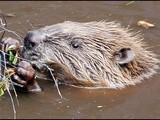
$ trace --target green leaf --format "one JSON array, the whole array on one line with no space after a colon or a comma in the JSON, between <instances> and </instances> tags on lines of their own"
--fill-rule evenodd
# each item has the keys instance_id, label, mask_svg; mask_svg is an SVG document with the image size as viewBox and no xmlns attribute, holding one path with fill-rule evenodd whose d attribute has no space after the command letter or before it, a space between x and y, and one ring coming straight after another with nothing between
<instances>
[{"instance_id":1,"label":"green leaf","mask_svg":"<svg viewBox=\"0 0 160 120\"><path fill-rule=\"evenodd\" d=\"M4 91L1 87L0 90L0 96L4 95Z\"/></svg>"},{"instance_id":2,"label":"green leaf","mask_svg":"<svg viewBox=\"0 0 160 120\"><path fill-rule=\"evenodd\" d=\"M13 53L11 48L9 51L9 60L12 64L16 65L18 61L18 56L17 52L15 56Z\"/></svg>"},{"instance_id":3,"label":"green leaf","mask_svg":"<svg viewBox=\"0 0 160 120\"><path fill-rule=\"evenodd\" d=\"M13 51L9 51L9 60L11 63L14 59L14 56L12 52Z\"/></svg>"},{"instance_id":4,"label":"green leaf","mask_svg":"<svg viewBox=\"0 0 160 120\"><path fill-rule=\"evenodd\" d=\"M18 55L17 53L14 57L13 62L12 60L12 64L16 65L18 61Z\"/></svg>"}]
</instances>

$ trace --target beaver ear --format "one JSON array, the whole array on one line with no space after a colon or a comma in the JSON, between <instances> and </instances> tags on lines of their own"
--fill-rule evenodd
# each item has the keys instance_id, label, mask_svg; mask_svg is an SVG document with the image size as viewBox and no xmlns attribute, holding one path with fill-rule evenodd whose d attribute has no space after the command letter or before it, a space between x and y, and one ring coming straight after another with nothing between
<instances>
[{"instance_id":1,"label":"beaver ear","mask_svg":"<svg viewBox=\"0 0 160 120\"><path fill-rule=\"evenodd\" d=\"M134 59L134 55L135 57L134 51L129 48L123 48L121 49L117 52L114 53L114 59L117 63L121 64L125 64L128 63Z\"/></svg>"}]
</instances>

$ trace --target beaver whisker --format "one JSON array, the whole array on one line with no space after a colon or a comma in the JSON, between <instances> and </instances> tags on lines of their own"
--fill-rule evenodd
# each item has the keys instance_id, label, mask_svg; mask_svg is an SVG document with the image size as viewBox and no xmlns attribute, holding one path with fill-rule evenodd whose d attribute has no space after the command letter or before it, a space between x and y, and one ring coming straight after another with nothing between
<instances>
[{"instance_id":1,"label":"beaver whisker","mask_svg":"<svg viewBox=\"0 0 160 120\"><path fill-rule=\"evenodd\" d=\"M58 80L56 80L52 72L52 69L50 68L46 65L45 65L48 70L49 70L52 77L55 83L56 89L57 87L58 94L59 94L61 98L63 98L61 93L60 92L58 85Z\"/></svg>"}]
</instances>

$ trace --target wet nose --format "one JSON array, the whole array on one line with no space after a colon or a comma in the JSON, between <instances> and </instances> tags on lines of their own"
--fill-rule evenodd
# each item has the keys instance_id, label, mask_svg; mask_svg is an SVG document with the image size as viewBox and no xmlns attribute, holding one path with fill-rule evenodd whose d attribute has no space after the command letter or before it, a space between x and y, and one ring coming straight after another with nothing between
<instances>
[{"instance_id":1,"label":"wet nose","mask_svg":"<svg viewBox=\"0 0 160 120\"><path fill-rule=\"evenodd\" d=\"M33 32L28 32L24 39L24 46L29 49L34 48L36 46L37 42L37 41L38 40L34 39L34 35Z\"/></svg>"}]
</instances>

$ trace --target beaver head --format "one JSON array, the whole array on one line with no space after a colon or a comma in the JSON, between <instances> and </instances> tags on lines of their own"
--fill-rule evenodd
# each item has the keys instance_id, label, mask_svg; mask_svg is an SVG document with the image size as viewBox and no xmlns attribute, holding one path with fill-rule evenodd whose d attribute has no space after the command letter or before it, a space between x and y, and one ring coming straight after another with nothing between
<instances>
[{"instance_id":1,"label":"beaver head","mask_svg":"<svg viewBox=\"0 0 160 120\"><path fill-rule=\"evenodd\" d=\"M81 85L89 87L97 87L118 88L122 88L128 85L133 85L140 82L145 78L147 78L155 73L158 66L158 61L155 54L147 50L146 44L142 41L143 39L139 33L132 32L128 29L123 28L118 22L93 22L83 23L73 22L67 21L67 22L56 24L51 26L47 26L43 28L36 30L28 32L24 40L23 57L29 60L40 69L42 70L43 64L47 64L50 68L54 69L54 75L57 80L62 80L73 85Z\"/></svg>"}]
</instances>

